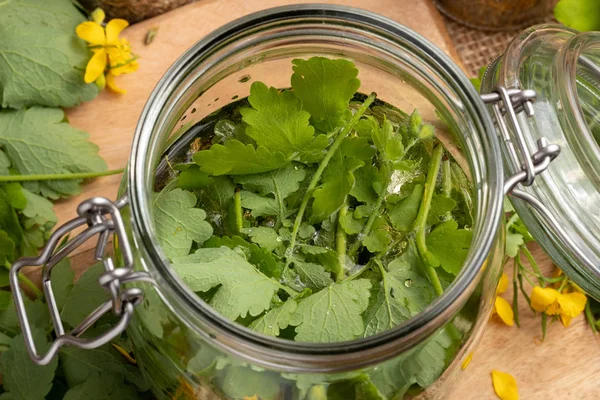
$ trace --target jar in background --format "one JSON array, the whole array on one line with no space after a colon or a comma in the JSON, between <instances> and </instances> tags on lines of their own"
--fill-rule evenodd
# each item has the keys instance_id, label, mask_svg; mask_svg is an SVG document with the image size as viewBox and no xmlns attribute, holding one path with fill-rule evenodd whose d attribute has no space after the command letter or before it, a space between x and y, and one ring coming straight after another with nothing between
<instances>
[{"instance_id":1,"label":"jar in background","mask_svg":"<svg viewBox=\"0 0 600 400\"><path fill-rule=\"evenodd\" d=\"M560 154L548 167L546 172L536 177L534 182L521 190L523 195L511 197L516 210L537 242L563 271L592 297L600 300L600 129L599 125L600 95L600 32L579 33L562 25L536 25L523 31L513 40L503 55L489 66L482 81L481 93L489 93L499 85L508 89L535 90L536 99L531 104L531 115L519 114L519 125L524 143L532 154L540 148L540 139L561 147ZM510 159L508 146L503 145L506 174L511 175L521 168L521 163ZM510 141L518 143L516 130L510 127Z\"/></svg>"},{"instance_id":2,"label":"jar in background","mask_svg":"<svg viewBox=\"0 0 600 400\"><path fill-rule=\"evenodd\" d=\"M547 18L557 1L558 0L433 0L437 7L443 14L463 24L473 28L484 30L498 30L496 31L517 29L540 22Z\"/></svg>"}]
</instances>

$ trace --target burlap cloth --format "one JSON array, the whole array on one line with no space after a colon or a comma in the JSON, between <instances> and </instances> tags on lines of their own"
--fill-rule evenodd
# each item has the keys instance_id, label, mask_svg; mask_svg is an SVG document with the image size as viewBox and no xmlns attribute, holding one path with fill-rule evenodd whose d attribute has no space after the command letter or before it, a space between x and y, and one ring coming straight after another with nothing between
<instances>
[{"instance_id":1,"label":"burlap cloth","mask_svg":"<svg viewBox=\"0 0 600 400\"><path fill-rule=\"evenodd\" d=\"M477 76L478 71L481 67L486 66L497 57L502 54L510 42L521 30L517 30L504 32L489 32L473 29L460 24L446 17L444 17L449 34L463 63L467 73L471 76ZM550 13L543 23L556 23L556 21Z\"/></svg>"}]
</instances>

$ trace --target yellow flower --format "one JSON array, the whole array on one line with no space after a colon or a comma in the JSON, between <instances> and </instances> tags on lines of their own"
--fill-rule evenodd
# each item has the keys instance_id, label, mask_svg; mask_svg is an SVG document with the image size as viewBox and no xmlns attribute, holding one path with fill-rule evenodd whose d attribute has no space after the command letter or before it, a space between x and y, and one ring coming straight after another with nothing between
<instances>
[{"instance_id":1,"label":"yellow flower","mask_svg":"<svg viewBox=\"0 0 600 400\"><path fill-rule=\"evenodd\" d=\"M96 81L99 87L103 86L104 82L110 89L119 93L125 93L125 91L117 87L114 81L114 77L120 75L133 72L138 69L139 64L131 51L131 46L127 40L119 37L120 33L129 25L128 22L122 19L114 19L108 22L105 28L101 25L104 19L104 11L97 9L92 14L93 21L87 21L80 24L76 27L76 32L79 37L89 43L88 47L92 50L93 54L87 65L84 78L86 83L90 83Z\"/></svg>"},{"instance_id":2,"label":"yellow flower","mask_svg":"<svg viewBox=\"0 0 600 400\"><path fill-rule=\"evenodd\" d=\"M553 288L544 288L537 286L533 288L531 296L531 305L534 310L545 313L548 315L559 315L562 323L567 328L570 324L572 319L583 312L588 298L583 293L577 292L567 292L563 290L562 293Z\"/></svg>"},{"instance_id":3,"label":"yellow flower","mask_svg":"<svg viewBox=\"0 0 600 400\"><path fill-rule=\"evenodd\" d=\"M496 292L497 295L494 304L493 314L497 314L504 323L509 326L514 326L514 313L512 308L510 304L503 298L498 296L507 290L509 281L507 275L503 273L498 284Z\"/></svg>"},{"instance_id":4,"label":"yellow flower","mask_svg":"<svg viewBox=\"0 0 600 400\"><path fill-rule=\"evenodd\" d=\"M493 386L496 394L500 399L505 400L519 400L518 388L515 378L511 375L507 373L493 370L491 374L492 376Z\"/></svg>"}]
</instances>

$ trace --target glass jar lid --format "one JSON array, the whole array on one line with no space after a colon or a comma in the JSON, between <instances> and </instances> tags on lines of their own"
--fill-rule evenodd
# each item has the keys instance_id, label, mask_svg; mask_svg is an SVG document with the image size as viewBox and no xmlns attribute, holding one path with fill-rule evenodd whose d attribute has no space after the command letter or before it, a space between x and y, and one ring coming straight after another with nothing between
<instances>
[{"instance_id":1,"label":"glass jar lid","mask_svg":"<svg viewBox=\"0 0 600 400\"><path fill-rule=\"evenodd\" d=\"M593 297L600 300L600 112L600 36L598 32L580 33L558 25L540 25L529 28L516 37L503 56L492 63L488 68L482 84L483 97L495 117L507 176L505 191L510 194L513 205L532 235L562 270L576 283Z\"/></svg>"}]
</instances>

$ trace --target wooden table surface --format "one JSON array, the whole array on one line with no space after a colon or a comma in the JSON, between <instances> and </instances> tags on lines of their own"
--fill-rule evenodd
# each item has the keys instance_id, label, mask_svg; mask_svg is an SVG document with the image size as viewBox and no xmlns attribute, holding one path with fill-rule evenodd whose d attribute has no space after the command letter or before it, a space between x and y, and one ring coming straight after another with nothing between
<instances>
[{"instance_id":1,"label":"wooden table surface","mask_svg":"<svg viewBox=\"0 0 600 400\"><path fill-rule=\"evenodd\" d=\"M450 399L455 400L495 399L489 372L494 369L511 373L516 377L522 399L600 399L600 345L581 316L566 330L558 323L549 326L547 338L542 344L539 340L540 334L539 317L534 317L522 301L521 310L521 328L504 326L494 319L490 322L470 365L464 372ZM111 169L125 166L128 159L132 137L139 115L153 87L174 60L195 42L214 29L227 22L246 14L269 7L293 3L307 3L307 1L265 0L204 0L128 28L124 34L131 42L135 52L141 56L139 69L136 73L118 78L119 86L126 88L129 93L121 96L104 92L95 100L69 110L68 115L72 125L90 133L91 140L100 147L100 152ZM320 2L343 4L377 12L406 25L423 35L453 57L457 58L443 21L429 0L353 0L324 1ZM115 197L121 176L112 176L98 179L85 186L83 194L55 205L60 223L74 217L76 205L82 200L94 196ZM73 258L75 267L84 268L87 264L89 248L84 247L77 252L86 252ZM158 26L158 33L152 45L146 46L142 43L149 28ZM547 271L553 266L546 256L534 245L533 252ZM510 291L504 294L508 300L512 299Z\"/></svg>"}]
</instances>

